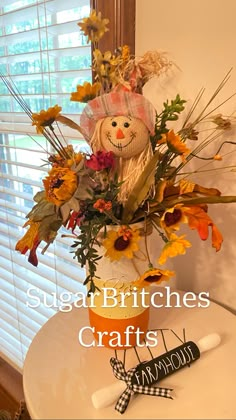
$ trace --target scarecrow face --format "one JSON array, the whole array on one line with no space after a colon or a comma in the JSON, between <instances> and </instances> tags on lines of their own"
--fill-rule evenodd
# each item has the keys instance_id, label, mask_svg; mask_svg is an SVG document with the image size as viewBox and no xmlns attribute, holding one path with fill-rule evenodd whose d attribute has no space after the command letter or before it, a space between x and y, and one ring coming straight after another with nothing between
<instances>
[{"instance_id":1,"label":"scarecrow face","mask_svg":"<svg viewBox=\"0 0 236 420\"><path fill-rule=\"evenodd\" d=\"M101 142L103 147L105 151L112 151L116 156L126 158L130 158L140 153L144 150L147 145L149 141L149 134L148 130L146 126L140 119L128 116L118 116L114 117L106 117L103 122L101 126Z\"/></svg>"}]
</instances>

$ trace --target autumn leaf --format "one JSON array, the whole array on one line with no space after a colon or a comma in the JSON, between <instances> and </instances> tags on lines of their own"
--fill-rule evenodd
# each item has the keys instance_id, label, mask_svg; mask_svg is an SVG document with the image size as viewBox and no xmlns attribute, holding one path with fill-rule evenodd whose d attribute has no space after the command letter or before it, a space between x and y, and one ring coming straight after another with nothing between
<instances>
[{"instance_id":1,"label":"autumn leaf","mask_svg":"<svg viewBox=\"0 0 236 420\"><path fill-rule=\"evenodd\" d=\"M180 181L179 184L180 189L179 193L180 195L190 193L194 191L195 183L192 182L185 179L184 179Z\"/></svg>"},{"instance_id":2,"label":"autumn leaf","mask_svg":"<svg viewBox=\"0 0 236 420\"><path fill-rule=\"evenodd\" d=\"M44 199L42 199L37 203L27 215L27 217L35 222L38 222L44 219L44 217L45 217L56 214L55 213L55 205L52 203Z\"/></svg>"},{"instance_id":3,"label":"autumn leaf","mask_svg":"<svg viewBox=\"0 0 236 420\"><path fill-rule=\"evenodd\" d=\"M46 194L44 190L37 192L34 197L35 198L33 198L35 202L39 203L41 200L46 199Z\"/></svg>"},{"instance_id":4,"label":"autumn leaf","mask_svg":"<svg viewBox=\"0 0 236 420\"><path fill-rule=\"evenodd\" d=\"M156 185L155 187L156 193L155 192L154 202L158 202L159 203L163 201L165 189L167 184L167 181L165 180L160 180ZM151 206L151 203L150 204Z\"/></svg>"},{"instance_id":5,"label":"autumn leaf","mask_svg":"<svg viewBox=\"0 0 236 420\"><path fill-rule=\"evenodd\" d=\"M221 233L216 226L217 225L212 224L212 245L216 250L216 252L220 250L222 242L223 242L223 237Z\"/></svg>"},{"instance_id":6,"label":"autumn leaf","mask_svg":"<svg viewBox=\"0 0 236 420\"><path fill-rule=\"evenodd\" d=\"M58 215L54 214L46 217L41 221L39 228L39 238L41 241L45 241L47 244L48 242L52 243L56 236L58 231L62 225L62 220Z\"/></svg>"},{"instance_id":7,"label":"autumn leaf","mask_svg":"<svg viewBox=\"0 0 236 420\"><path fill-rule=\"evenodd\" d=\"M221 194L221 193L218 189L214 188L207 188L202 186L198 184L195 184L194 191L195 192L202 194L206 196L220 196Z\"/></svg>"},{"instance_id":8,"label":"autumn leaf","mask_svg":"<svg viewBox=\"0 0 236 420\"><path fill-rule=\"evenodd\" d=\"M59 115L54 119L57 121L61 122L61 123L66 125L73 129L78 131L82 134L83 134L80 126L69 118L61 115Z\"/></svg>"},{"instance_id":9,"label":"autumn leaf","mask_svg":"<svg viewBox=\"0 0 236 420\"><path fill-rule=\"evenodd\" d=\"M29 225L29 228L24 235L17 243L15 247L15 249L21 253L21 254L25 254L28 250L33 248L35 242L38 238L38 233L40 224L39 222L27 221L24 225L23 227L28 227Z\"/></svg>"},{"instance_id":10,"label":"autumn leaf","mask_svg":"<svg viewBox=\"0 0 236 420\"><path fill-rule=\"evenodd\" d=\"M38 261L36 253L38 247L40 243L40 241L38 235L40 224L39 222L27 221L24 226L24 227L29 226L29 228L25 234L17 243L15 249L21 253L22 254L26 254L30 249L28 260L32 265L36 266L38 265Z\"/></svg>"},{"instance_id":11,"label":"autumn leaf","mask_svg":"<svg viewBox=\"0 0 236 420\"><path fill-rule=\"evenodd\" d=\"M212 229L212 246L218 251L220 250L222 242L223 242L223 238L220 232L214 224L210 217L209 216L201 207L197 206L189 206L189 208L185 210L185 215L187 216L190 229L195 229L197 230L199 235L202 240L206 240L208 238L209 234L209 227L213 228Z\"/></svg>"}]
</instances>

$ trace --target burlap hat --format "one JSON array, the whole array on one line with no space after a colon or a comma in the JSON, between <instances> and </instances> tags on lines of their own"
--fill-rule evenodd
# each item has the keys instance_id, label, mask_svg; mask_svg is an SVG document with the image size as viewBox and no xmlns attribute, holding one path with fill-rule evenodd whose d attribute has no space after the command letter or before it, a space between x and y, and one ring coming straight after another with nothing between
<instances>
[{"instance_id":1,"label":"burlap hat","mask_svg":"<svg viewBox=\"0 0 236 420\"><path fill-rule=\"evenodd\" d=\"M148 129L150 134L154 134L156 111L154 107L143 95L131 92L122 91L118 91L102 95L90 101L89 102L84 109L80 121L80 126L83 132L85 138L89 143L94 133L97 121L109 116L121 116L119 115L129 116L141 119Z\"/></svg>"}]
</instances>

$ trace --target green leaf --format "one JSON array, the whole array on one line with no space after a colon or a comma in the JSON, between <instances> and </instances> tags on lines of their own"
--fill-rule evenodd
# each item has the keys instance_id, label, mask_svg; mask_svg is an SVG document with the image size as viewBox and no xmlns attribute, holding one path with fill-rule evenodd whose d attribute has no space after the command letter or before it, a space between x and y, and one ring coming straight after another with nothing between
<instances>
[{"instance_id":1,"label":"green leaf","mask_svg":"<svg viewBox=\"0 0 236 420\"><path fill-rule=\"evenodd\" d=\"M37 192L35 196L34 197L34 201L38 203L43 199L45 199L46 195L45 191L44 190L42 191Z\"/></svg>"},{"instance_id":2,"label":"green leaf","mask_svg":"<svg viewBox=\"0 0 236 420\"><path fill-rule=\"evenodd\" d=\"M83 281L83 285L86 285L90 280L90 276L87 276L84 282Z\"/></svg>"},{"instance_id":3,"label":"green leaf","mask_svg":"<svg viewBox=\"0 0 236 420\"><path fill-rule=\"evenodd\" d=\"M142 174L139 178L130 194L127 202L124 208L122 223L128 223L132 218L135 212L143 201L145 200L151 187L154 183L155 179L155 174L157 162L159 161L159 152L156 152L153 156L149 163L145 167Z\"/></svg>"},{"instance_id":4,"label":"green leaf","mask_svg":"<svg viewBox=\"0 0 236 420\"><path fill-rule=\"evenodd\" d=\"M42 240L46 242L50 241L51 242L54 240L57 235L57 231L59 230L62 225L62 221L56 214L45 217L42 221L41 221L39 229L39 240Z\"/></svg>"},{"instance_id":5,"label":"green leaf","mask_svg":"<svg viewBox=\"0 0 236 420\"><path fill-rule=\"evenodd\" d=\"M28 213L27 218L29 218L35 222L37 222L42 220L47 216L56 214L55 210L55 206L54 204L49 202L46 200L41 200L39 203L34 206L32 210Z\"/></svg>"},{"instance_id":6,"label":"green leaf","mask_svg":"<svg viewBox=\"0 0 236 420\"><path fill-rule=\"evenodd\" d=\"M150 208L150 214L152 214L158 212L163 212L165 209L170 208L176 205L177 204L192 205L207 204L216 204L225 203L223 204L232 203L236 203L236 196L206 196L204 197L183 198L172 200L174 201L164 201L161 203L157 203L157 205Z\"/></svg>"}]
</instances>

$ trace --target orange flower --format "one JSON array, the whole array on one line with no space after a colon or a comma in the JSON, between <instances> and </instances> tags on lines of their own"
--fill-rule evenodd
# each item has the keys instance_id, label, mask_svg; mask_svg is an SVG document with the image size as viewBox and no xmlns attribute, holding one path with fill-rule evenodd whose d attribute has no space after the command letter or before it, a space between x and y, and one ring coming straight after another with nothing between
<instances>
[{"instance_id":1,"label":"orange flower","mask_svg":"<svg viewBox=\"0 0 236 420\"><path fill-rule=\"evenodd\" d=\"M77 187L77 178L76 173L68 168L62 168L52 168L47 177L43 181L46 193L46 197L48 201L53 203L58 206L62 205L62 204L70 199L73 195Z\"/></svg>"},{"instance_id":2,"label":"orange flower","mask_svg":"<svg viewBox=\"0 0 236 420\"><path fill-rule=\"evenodd\" d=\"M218 154L214 155L213 159L219 161L223 160L222 159L222 156Z\"/></svg>"},{"instance_id":3,"label":"orange flower","mask_svg":"<svg viewBox=\"0 0 236 420\"><path fill-rule=\"evenodd\" d=\"M98 210L99 210L100 213L103 213L104 211L108 211L112 209L112 205L111 201L107 201L106 203L106 201L102 199L98 199L93 205L94 208Z\"/></svg>"}]
</instances>

